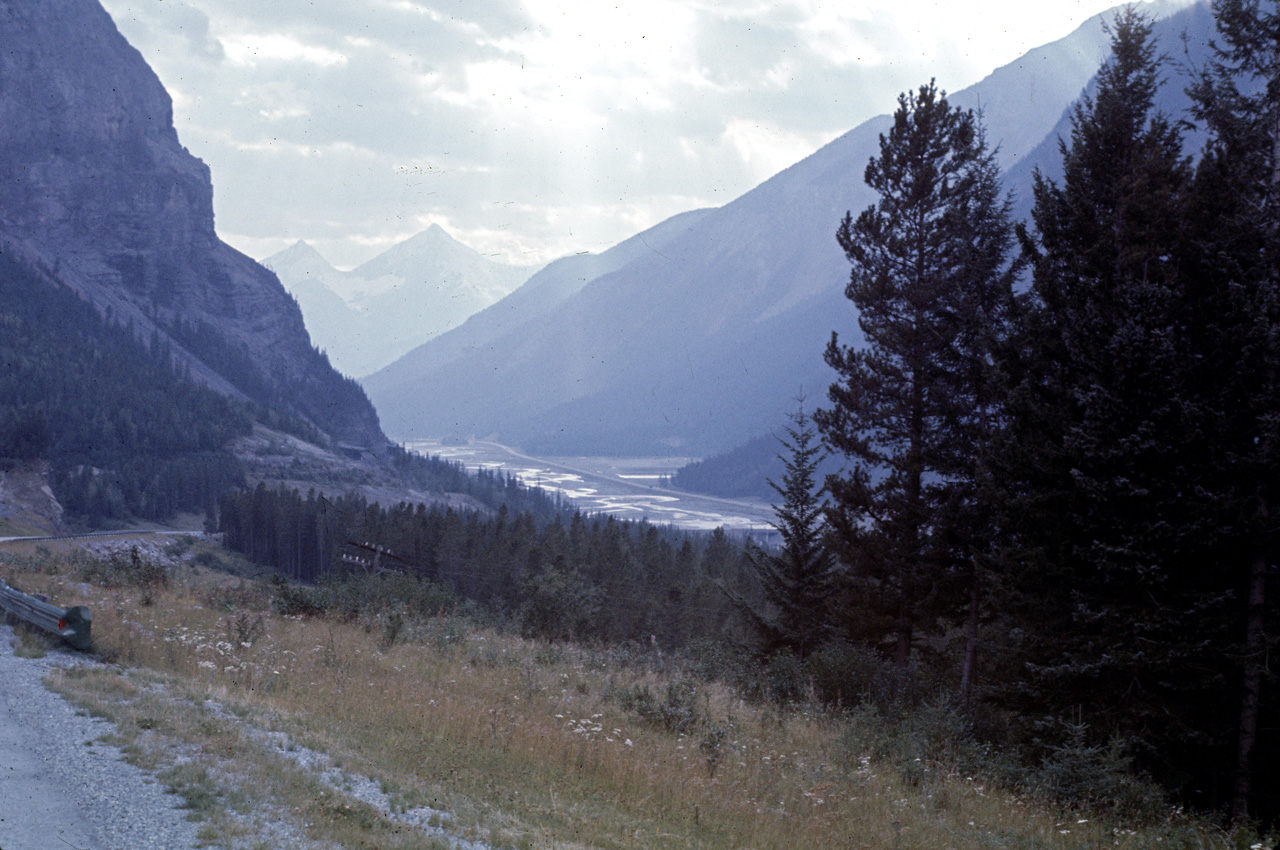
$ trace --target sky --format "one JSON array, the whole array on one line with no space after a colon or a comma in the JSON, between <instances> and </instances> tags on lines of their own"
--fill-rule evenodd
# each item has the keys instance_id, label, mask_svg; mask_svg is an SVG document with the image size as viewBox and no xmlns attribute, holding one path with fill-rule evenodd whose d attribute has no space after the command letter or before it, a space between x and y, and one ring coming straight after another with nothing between
<instances>
[{"instance_id":1,"label":"sky","mask_svg":"<svg viewBox=\"0 0 1280 850\"><path fill-rule=\"evenodd\" d=\"M1115 0L949 0L675 0L126 0L101 0L127 39L141 52L172 96L178 137L213 170L216 226L222 239L259 260L304 239L340 268L350 268L434 224L496 262L534 266L577 251L598 252L680 211L725 204L872 116L893 111L897 94L936 77L940 88L957 92L1030 49L1066 35Z\"/></svg>"}]
</instances>

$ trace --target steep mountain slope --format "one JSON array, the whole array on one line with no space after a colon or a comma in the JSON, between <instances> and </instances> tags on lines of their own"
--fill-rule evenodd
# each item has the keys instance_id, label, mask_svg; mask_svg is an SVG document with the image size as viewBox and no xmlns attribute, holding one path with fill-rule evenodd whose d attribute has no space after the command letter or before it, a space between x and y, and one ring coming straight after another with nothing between
<instances>
[{"instance_id":1,"label":"steep mountain slope","mask_svg":"<svg viewBox=\"0 0 1280 850\"><path fill-rule=\"evenodd\" d=\"M861 178L889 119L884 116L868 121L725 207L700 216L658 250L643 251L617 270L595 278L549 313L514 322L479 345L467 345L467 325L437 339L364 381L389 431L397 437L479 434L544 453L715 453L760 435L784 420L798 393L819 396L833 377L822 362L822 350L834 329L847 341L857 339L856 317L842 294L849 267L833 236L845 211L858 211L873 201ZM1006 170L1035 151L1094 74L1108 47L1101 15L1064 39L1031 52L951 99L957 104L979 108ZM1168 40L1193 24L1196 12L1176 14L1161 27ZM1169 14L1174 5L1151 10Z\"/></svg>"},{"instance_id":2,"label":"steep mountain slope","mask_svg":"<svg viewBox=\"0 0 1280 850\"><path fill-rule=\"evenodd\" d=\"M97 0L0 0L0 250L10 259L75 292L120 323L130 324L139 338L169 345L175 361L194 379L226 395L307 420L335 440L373 447L385 443L374 411L357 385L340 377L310 342L297 306L273 274L221 242L214 231L211 178L207 167L182 147L173 126L171 100L140 54L126 42Z\"/></svg>"},{"instance_id":3,"label":"steep mountain slope","mask_svg":"<svg viewBox=\"0 0 1280 850\"><path fill-rule=\"evenodd\" d=\"M313 340L326 352L334 366L345 374L365 375L387 365L424 342L456 326L513 291L536 270L495 263L457 241L437 225L393 247L348 273L333 268L313 248L301 242L262 261L298 300Z\"/></svg>"}]
</instances>

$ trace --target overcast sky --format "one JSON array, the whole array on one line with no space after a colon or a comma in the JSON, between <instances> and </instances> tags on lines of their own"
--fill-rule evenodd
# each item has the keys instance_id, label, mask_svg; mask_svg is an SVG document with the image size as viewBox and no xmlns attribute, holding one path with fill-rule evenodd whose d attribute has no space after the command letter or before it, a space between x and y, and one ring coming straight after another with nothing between
<instances>
[{"instance_id":1,"label":"overcast sky","mask_svg":"<svg viewBox=\"0 0 1280 850\"><path fill-rule=\"evenodd\" d=\"M339 267L351 267L435 223L480 252L507 263L536 264L576 251L599 251L683 209L724 204L875 114L892 111L897 93L935 77L942 88L955 92L1034 47L1065 35L1115 0L771 0L622 0L102 0L125 36L140 50L172 95L180 140L213 169L217 228L223 239L258 259L305 239Z\"/></svg>"}]
</instances>

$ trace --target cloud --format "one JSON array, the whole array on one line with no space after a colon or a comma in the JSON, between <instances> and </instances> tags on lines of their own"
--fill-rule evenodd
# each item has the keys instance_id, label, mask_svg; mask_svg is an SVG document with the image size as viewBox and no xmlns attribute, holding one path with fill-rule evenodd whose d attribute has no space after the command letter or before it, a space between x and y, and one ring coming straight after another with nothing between
<instances>
[{"instance_id":1,"label":"cloud","mask_svg":"<svg viewBox=\"0 0 1280 850\"><path fill-rule=\"evenodd\" d=\"M175 119L182 142L212 167L218 229L239 248L262 257L300 238L315 243L338 265L354 265L424 223L438 223L476 248L538 263L575 250L598 250L687 207L724 204L872 115L892 110L897 93L933 77L953 92L1035 44L1063 34L1103 0L1070 0L1050 7L1013 0L947 4L917 0L864 0L856 5L820 0L626 0L588 6L556 0L272 0L102 0L127 38L141 50L175 98Z\"/></svg>"},{"instance_id":2,"label":"cloud","mask_svg":"<svg viewBox=\"0 0 1280 850\"><path fill-rule=\"evenodd\" d=\"M228 38L224 44L226 55L235 64L255 66L261 62L276 61L298 61L321 66L344 65L348 58L342 53L323 46L304 43L289 35L281 33L240 33Z\"/></svg>"},{"instance_id":3,"label":"cloud","mask_svg":"<svg viewBox=\"0 0 1280 850\"><path fill-rule=\"evenodd\" d=\"M757 182L761 182L798 161L829 141L832 137L817 137L788 131L773 124L738 119L730 122L725 128L724 140L736 150L743 163L756 175Z\"/></svg>"}]
</instances>

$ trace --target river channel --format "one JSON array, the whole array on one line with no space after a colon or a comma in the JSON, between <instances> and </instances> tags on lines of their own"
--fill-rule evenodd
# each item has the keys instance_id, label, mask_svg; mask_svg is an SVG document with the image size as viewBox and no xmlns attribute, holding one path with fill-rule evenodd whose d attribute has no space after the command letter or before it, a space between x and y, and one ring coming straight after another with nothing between
<instances>
[{"instance_id":1,"label":"river channel","mask_svg":"<svg viewBox=\"0 0 1280 850\"><path fill-rule=\"evenodd\" d=\"M687 458L652 458L576 457L534 458L497 443L476 441L463 445L449 445L434 441L415 441L406 446L424 455L434 455L463 464L468 469L500 470L516 476L524 483L561 496L586 513L603 513L629 520L642 520L689 530L709 531L721 526L728 532L772 539L773 507L757 500L722 499L663 487L663 481L691 459Z\"/></svg>"}]
</instances>

